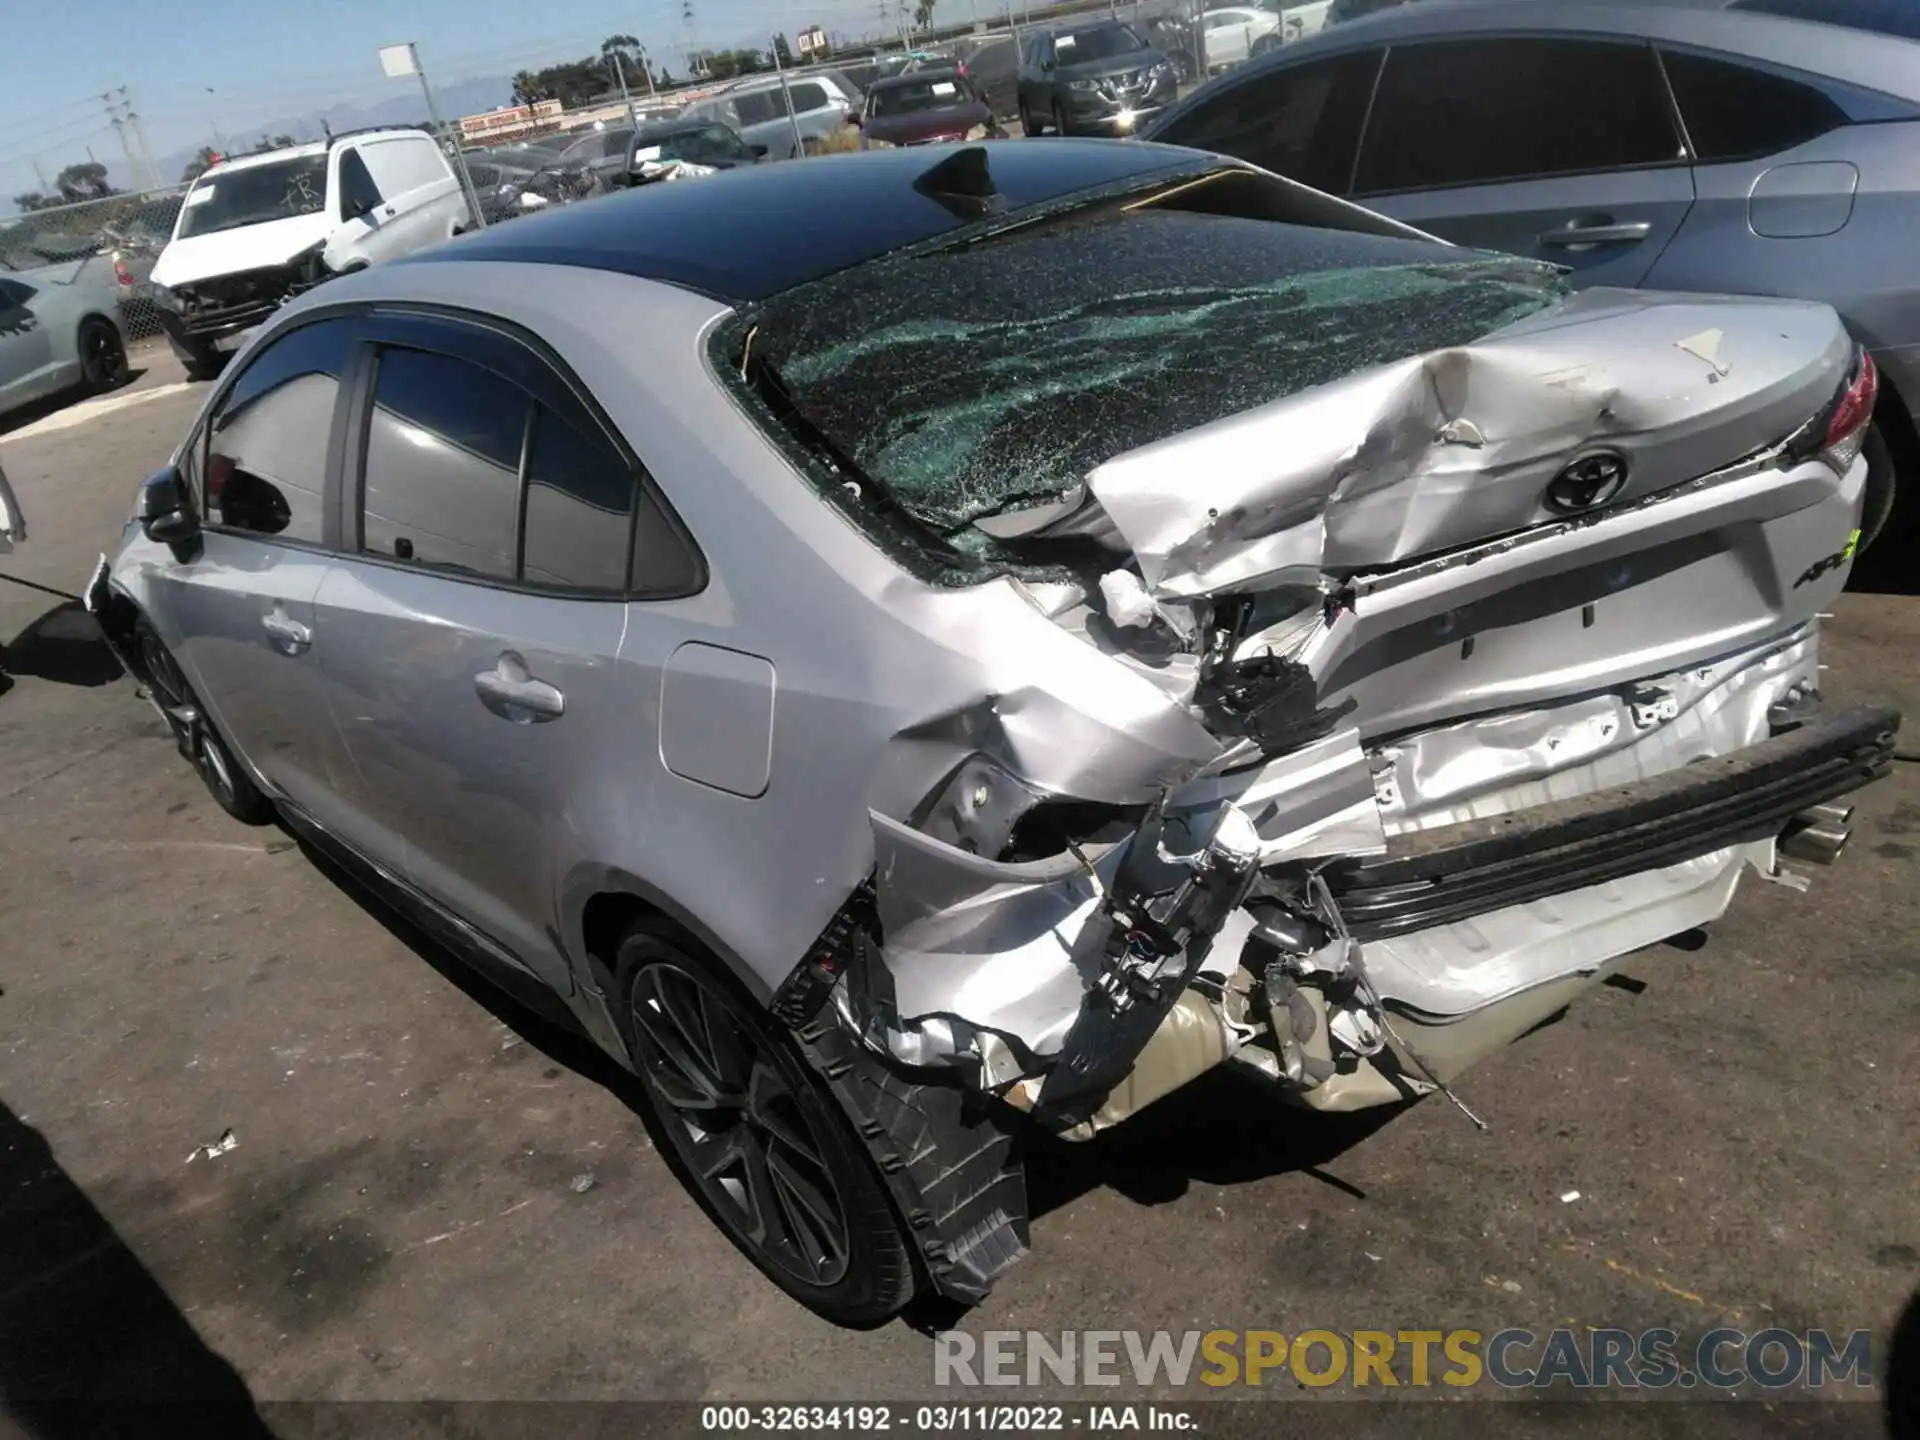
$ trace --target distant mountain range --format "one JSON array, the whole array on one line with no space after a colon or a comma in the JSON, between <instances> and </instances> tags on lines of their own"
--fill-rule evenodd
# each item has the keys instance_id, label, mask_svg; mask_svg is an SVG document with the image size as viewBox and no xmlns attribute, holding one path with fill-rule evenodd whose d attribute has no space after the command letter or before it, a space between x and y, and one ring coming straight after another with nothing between
<instances>
[{"instance_id":1,"label":"distant mountain range","mask_svg":"<svg viewBox=\"0 0 1920 1440\"><path fill-rule=\"evenodd\" d=\"M414 80L396 81L394 98L371 104L341 104L262 121L222 132L225 142L236 154L251 149L264 136L291 135L303 141L323 138L323 122L335 133L369 126L413 124L428 121L427 105ZM513 82L508 75L461 80L435 87L435 97L443 119L449 122L510 103ZM163 182L175 183L203 146L214 142L211 135L189 147L154 157ZM128 186L132 180L123 162L108 166L110 179L115 185Z\"/></svg>"}]
</instances>

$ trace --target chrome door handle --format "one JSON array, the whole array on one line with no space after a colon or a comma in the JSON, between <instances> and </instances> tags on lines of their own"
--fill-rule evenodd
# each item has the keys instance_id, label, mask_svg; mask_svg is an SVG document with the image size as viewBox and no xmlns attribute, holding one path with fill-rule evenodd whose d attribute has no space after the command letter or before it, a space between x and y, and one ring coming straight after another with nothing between
<instances>
[{"instance_id":1,"label":"chrome door handle","mask_svg":"<svg viewBox=\"0 0 1920 1440\"><path fill-rule=\"evenodd\" d=\"M1537 242L1544 247L1564 248L1585 245L1644 241L1651 233L1651 224L1647 222L1628 222L1566 227L1541 233Z\"/></svg>"},{"instance_id":2,"label":"chrome door handle","mask_svg":"<svg viewBox=\"0 0 1920 1440\"><path fill-rule=\"evenodd\" d=\"M311 645L311 632L309 628L285 615L283 611L276 609L262 618L262 625L273 641L277 648L288 654L299 654Z\"/></svg>"},{"instance_id":3,"label":"chrome door handle","mask_svg":"<svg viewBox=\"0 0 1920 1440\"><path fill-rule=\"evenodd\" d=\"M559 718L564 714L564 695L560 690L529 675L523 658L509 651L502 655L495 669L474 675L475 690L489 709L511 721L522 724Z\"/></svg>"}]
</instances>

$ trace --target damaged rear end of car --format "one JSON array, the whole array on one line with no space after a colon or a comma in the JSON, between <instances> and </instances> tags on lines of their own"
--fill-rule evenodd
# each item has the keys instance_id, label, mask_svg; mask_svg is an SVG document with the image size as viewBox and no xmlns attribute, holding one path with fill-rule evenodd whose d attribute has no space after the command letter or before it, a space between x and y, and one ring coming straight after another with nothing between
<instances>
[{"instance_id":1,"label":"damaged rear end of car","mask_svg":"<svg viewBox=\"0 0 1920 1440\"><path fill-rule=\"evenodd\" d=\"M912 683L925 702L878 755L868 793L873 867L774 999L775 1012L814 1046L991 1103L1001 1120L1085 1140L1217 1066L1231 1066L1306 1107L1344 1111L1445 1092L1475 1063L1560 1010L1631 952L1719 917L1745 872L1804 889L1781 856L1831 863L1847 840L1847 794L1886 771L1899 715L1821 706L1818 620L1847 580L1866 473L1858 453L1876 388L1872 364L1824 305L1570 289L1552 267L1445 247L1257 172L1225 166L1036 215L997 215L979 162L954 199L980 208L973 230L832 275L745 309L713 338L714 367L818 492L911 577L887 602L925 644ZM981 1282L1019 1253L1004 1245L972 1277Z\"/></svg>"}]
</instances>

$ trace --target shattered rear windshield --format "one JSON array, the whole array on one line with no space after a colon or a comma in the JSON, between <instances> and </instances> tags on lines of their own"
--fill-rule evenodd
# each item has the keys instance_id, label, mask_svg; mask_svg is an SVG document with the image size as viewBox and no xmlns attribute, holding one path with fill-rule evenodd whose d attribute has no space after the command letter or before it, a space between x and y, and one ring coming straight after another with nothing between
<instances>
[{"instance_id":1,"label":"shattered rear windshield","mask_svg":"<svg viewBox=\"0 0 1920 1440\"><path fill-rule=\"evenodd\" d=\"M1568 289L1554 267L1427 243L1228 216L1143 208L1033 225L981 243L861 265L773 298L755 315L754 356L787 403L899 511L977 561L993 558L995 545L972 521L1066 497L1095 466L1116 455L1376 365L1474 340L1549 306Z\"/></svg>"}]
</instances>

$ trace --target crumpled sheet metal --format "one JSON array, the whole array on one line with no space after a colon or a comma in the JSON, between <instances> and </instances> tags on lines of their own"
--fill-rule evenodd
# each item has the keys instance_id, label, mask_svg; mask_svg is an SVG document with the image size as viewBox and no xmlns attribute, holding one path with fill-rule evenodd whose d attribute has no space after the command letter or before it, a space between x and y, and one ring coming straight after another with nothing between
<instances>
[{"instance_id":1,"label":"crumpled sheet metal","mask_svg":"<svg viewBox=\"0 0 1920 1440\"><path fill-rule=\"evenodd\" d=\"M1605 447L1625 455L1630 469L1622 501L1666 490L1783 439L1815 415L1836 393L1853 352L1834 311L1815 304L1591 290L1476 342L1402 360L1338 380L1118 456L1090 472L1086 486L1134 554L1155 597L1174 601L1264 584L1306 584L1323 572L1385 567L1554 519L1542 501L1549 481L1580 450Z\"/></svg>"},{"instance_id":2,"label":"crumpled sheet metal","mask_svg":"<svg viewBox=\"0 0 1920 1440\"><path fill-rule=\"evenodd\" d=\"M1260 864L1334 856L1360 856L1384 854L1387 845L1370 762L1357 728L1347 727L1251 770L1196 780L1168 797L1169 815L1216 806L1228 800L1248 815L1260 840Z\"/></svg>"},{"instance_id":3,"label":"crumpled sheet metal","mask_svg":"<svg viewBox=\"0 0 1920 1440\"><path fill-rule=\"evenodd\" d=\"M1383 747L1379 798L1385 826L1396 833L1454 824L1547 803L1565 794L1597 791L1678 768L1697 756L1728 754L1768 738L1768 710L1796 688L1818 688L1818 631L1809 623L1773 646L1689 668L1621 690L1609 690L1531 709L1487 715L1403 737ZM1657 695L1670 700L1672 715L1651 724L1636 722L1635 709L1650 704Z\"/></svg>"},{"instance_id":4,"label":"crumpled sheet metal","mask_svg":"<svg viewBox=\"0 0 1920 1440\"><path fill-rule=\"evenodd\" d=\"M1084 800L1121 804L1146 803L1218 757L1224 747L1191 710L1150 679L1057 626L1033 627L1034 606L1012 582L938 593L900 577L898 608L918 621L913 644L885 652L890 683L915 699L918 713L891 737L883 753L868 804L904 816L925 797L930 783L974 755L986 756L1033 789ZM1028 636L1018 648L981 642L981 636Z\"/></svg>"},{"instance_id":5,"label":"crumpled sheet metal","mask_svg":"<svg viewBox=\"0 0 1920 1440\"><path fill-rule=\"evenodd\" d=\"M1108 925L1100 909L1102 889L1111 885L1124 853L1122 845L1089 855L1099 881L1071 854L1028 864L1002 864L960 851L876 812L871 815L876 849L875 891L896 1009L905 1029L923 1029L926 1020L959 1015L975 1028L1011 1035L1036 1055L1057 1052L1100 969ZM900 1056L919 1055L915 1063L930 1063L928 1039L938 1041L938 1034L920 1039L891 1036L888 1044Z\"/></svg>"}]
</instances>

